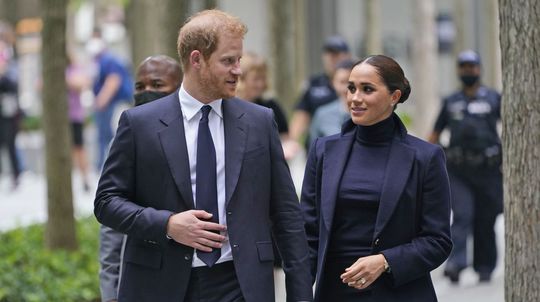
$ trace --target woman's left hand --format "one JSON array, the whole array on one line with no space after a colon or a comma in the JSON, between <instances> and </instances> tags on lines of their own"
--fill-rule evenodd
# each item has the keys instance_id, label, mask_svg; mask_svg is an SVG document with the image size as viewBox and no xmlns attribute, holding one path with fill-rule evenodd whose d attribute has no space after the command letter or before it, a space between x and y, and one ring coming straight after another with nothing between
<instances>
[{"instance_id":1,"label":"woman's left hand","mask_svg":"<svg viewBox=\"0 0 540 302\"><path fill-rule=\"evenodd\" d=\"M348 285L357 289L363 289L367 287L375 281L384 271L384 265L385 259L382 254L377 254L379 255L374 255L360 258L352 265L344 270L346 271L341 276L342 282L348 284Z\"/></svg>"}]
</instances>

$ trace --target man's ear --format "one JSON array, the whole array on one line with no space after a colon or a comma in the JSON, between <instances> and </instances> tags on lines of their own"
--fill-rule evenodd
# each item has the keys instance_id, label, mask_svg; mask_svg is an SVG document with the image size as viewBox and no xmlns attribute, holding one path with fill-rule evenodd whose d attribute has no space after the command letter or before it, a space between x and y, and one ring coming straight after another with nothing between
<instances>
[{"instance_id":1,"label":"man's ear","mask_svg":"<svg viewBox=\"0 0 540 302\"><path fill-rule=\"evenodd\" d=\"M190 54L190 64L193 68L198 69L199 69L203 60L202 53L198 50L193 50Z\"/></svg>"}]
</instances>

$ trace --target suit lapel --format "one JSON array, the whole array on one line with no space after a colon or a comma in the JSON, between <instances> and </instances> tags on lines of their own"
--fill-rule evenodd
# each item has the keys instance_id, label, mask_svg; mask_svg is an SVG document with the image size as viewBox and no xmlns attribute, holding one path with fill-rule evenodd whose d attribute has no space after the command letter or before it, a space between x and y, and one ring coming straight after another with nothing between
<instances>
[{"instance_id":1,"label":"suit lapel","mask_svg":"<svg viewBox=\"0 0 540 302\"><path fill-rule=\"evenodd\" d=\"M374 234L374 238L378 237L380 233L392 215L409 178L410 172L414 161L415 151L404 144L401 139L395 138L392 143L385 171L385 179L382 188L382 192L380 200L380 204L377 217Z\"/></svg>"},{"instance_id":2,"label":"suit lapel","mask_svg":"<svg viewBox=\"0 0 540 302\"><path fill-rule=\"evenodd\" d=\"M235 104L233 101L222 100L225 143L225 180L226 206L228 206L238 181L242 165L246 142L248 127L241 119L244 114Z\"/></svg>"},{"instance_id":3,"label":"suit lapel","mask_svg":"<svg viewBox=\"0 0 540 302\"><path fill-rule=\"evenodd\" d=\"M325 144L323 170L321 185L321 202L322 214L327 230L331 230L336 200L338 194L339 186L344 170L346 164L350 154L355 135L352 131L333 141L329 141Z\"/></svg>"},{"instance_id":4,"label":"suit lapel","mask_svg":"<svg viewBox=\"0 0 540 302\"><path fill-rule=\"evenodd\" d=\"M174 93L170 100L171 104L170 109L164 114L160 120L167 127L158 132L159 139L168 164L175 183L186 205L189 209L193 209L194 205L191 187L190 171L188 153L186 143L182 112L178 98L178 93Z\"/></svg>"}]
</instances>

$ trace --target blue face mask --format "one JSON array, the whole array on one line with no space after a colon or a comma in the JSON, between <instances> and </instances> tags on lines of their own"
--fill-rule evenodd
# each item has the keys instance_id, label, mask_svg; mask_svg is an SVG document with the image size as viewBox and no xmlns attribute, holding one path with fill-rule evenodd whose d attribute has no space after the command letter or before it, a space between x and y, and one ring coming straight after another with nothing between
<instances>
[{"instance_id":1,"label":"blue face mask","mask_svg":"<svg viewBox=\"0 0 540 302\"><path fill-rule=\"evenodd\" d=\"M469 87L474 85L478 82L479 78L479 76L475 75L462 75L464 76L460 76L460 79L465 86Z\"/></svg>"},{"instance_id":2,"label":"blue face mask","mask_svg":"<svg viewBox=\"0 0 540 302\"><path fill-rule=\"evenodd\" d=\"M138 106L158 99L166 96L170 94L171 93L156 91L144 91L142 92L134 95L135 106Z\"/></svg>"}]
</instances>

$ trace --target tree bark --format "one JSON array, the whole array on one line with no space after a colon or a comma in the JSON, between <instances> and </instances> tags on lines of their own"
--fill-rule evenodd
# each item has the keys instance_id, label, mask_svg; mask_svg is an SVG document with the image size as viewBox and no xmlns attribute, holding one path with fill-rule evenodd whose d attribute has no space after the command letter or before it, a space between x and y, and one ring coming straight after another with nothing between
<instances>
[{"instance_id":1,"label":"tree bark","mask_svg":"<svg viewBox=\"0 0 540 302\"><path fill-rule=\"evenodd\" d=\"M505 301L510 302L537 302L540 296L540 254L538 250L540 243L540 130L540 103L538 97L540 93L540 3L536 0L499 0L501 53L503 74L502 131L505 211L505 238L506 242L505 263Z\"/></svg>"},{"instance_id":2,"label":"tree bark","mask_svg":"<svg viewBox=\"0 0 540 302\"><path fill-rule=\"evenodd\" d=\"M35 18L40 16L41 1L37 0L0 0L0 20L5 20L10 23L14 28L19 20L26 18Z\"/></svg>"},{"instance_id":3,"label":"tree bark","mask_svg":"<svg viewBox=\"0 0 540 302\"><path fill-rule=\"evenodd\" d=\"M272 63L270 66L273 70L273 82L275 87L275 91L277 99L288 108L292 108L292 104L295 102L294 75L291 59L293 56L293 52L291 48L293 31L292 28L292 18L293 4L291 1L269 0L270 10L271 46L271 51Z\"/></svg>"},{"instance_id":4,"label":"tree bark","mask_svg":"<svg viewBox=\"0 0 540 302\"><path fill-rule=\"evenodd\" d=\"M382 38L380 22L380 0L366 0L365 18L365 22L366 50L368 55L381 54L383 50L382 47Z\"/></svg>"},{"instance_id":5,"label":"tree bark","mask_svg":"<svg viewBox=\"0 0 540 302\"><path fill-rule=\"evenodd\" d=\"M189 8L189 0L162 0L158 1L148 0L131 0L127 8L128 14L128 28L132 49L132 56L135 67L145 58L152 55L164 54L176 59L178 58L176 45L179 29L186 19Z\"/></svg>"},{"instance_id":6,"label":"tree bark","mask_svg":"<svg viewBox=\"0 0 540 302\"><path fill-rule=\"evenodd\" d=\"M413 118L413 124L412 131L419 137L427 137L435 118L439 102L438 92L437 71L437 40L435 20L435 6L433 0L415 0L416 14L414 24L414 31L416 35L415 43L413 45L413 61L415 73L415 79L412 88L412 100L414 101L415 111Z\"/></svg>"},{"instance_id":7,"label":"tree bark","mask_svg":"<svg viewBox=\"0 0 540 302\"><path fill-rule=\"evenodd\" d=\"M294 6L293 11L293 18L294 26L293 24L294 58L294 74L293 95L291 100L285 106L288 111L291 112L297 100L303 84L306 80L307 74L306 60L307 46L307 33L306 28L307 0L297 0L292 2Z\"/></svg>"},{"instance_id":8,"label":"tree bark","mask_svg":"<svg viewBox=\"0 0 540 302\"><path fill-rule=\"evenodd\" d=\"M68 119L68 105L66 93L65 70L67 65L66 50L66 18L67 0L43 0L43 30L42 37L45 42L42 49L43 63L43 123L45 138L45 147L48 211L48 220L46 225L45 240L46 247L52 249L77 249L75 230L74 213L72 195L71 172L71 152L70 131Z\"/></svg>"},{"instance_id":9,"label":"tree bark","mask_svg":"<svg viewBox=\"0 0 540 302\"><path fill-rule=\"evenodd\" d=\"M497 0L489 0L484 2L486 9L486 21L485 23L487 43L488 48L486 52L486 59L483 65L484 69L485 69L483 74L488 76L485 78L487 86L493 87L499 91L502 89L501 57L499 37L499 25L498 4Z\"/></svg>"},{"instance_id":10,"label":"tree bark","mask_svg":"<svg viewBox=\"0 0 540 302\"><path fill-rule=\"evenodd\" d=\"M173 58L178 59L177 45L178 33L181 26L182 26L189 15L190 7L190 0L166 0L165 10L162 22L163 30L164 30L163 35L164 40L162 44L166 47L164 48L163 53Z\"/></svg>"},{"instance_id":11,"label":"tree bark","mask_svg":"<svg viewBox=\"0 0 540 302\"><path fill-rule=\"evenodd\" d=\"M205 0L204 3L204 8L207 9L213 9L217 8L217 0Z\"/></svg>"}]
</instances>

